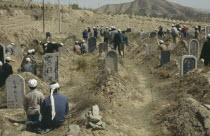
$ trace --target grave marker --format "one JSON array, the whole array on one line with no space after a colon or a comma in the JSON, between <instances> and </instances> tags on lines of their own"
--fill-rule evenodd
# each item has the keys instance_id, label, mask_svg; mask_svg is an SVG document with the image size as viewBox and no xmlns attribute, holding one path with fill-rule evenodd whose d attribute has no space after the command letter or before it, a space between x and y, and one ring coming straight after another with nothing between
<instances>
[{"instance_id":1,"label":"grave marker","mask_svg":"<svg viewBox=\"0 0 210 136\"><path fill-rule=\"evenodd\" d=\"M150 55L153 50L153 47L151 46L145 46L146 55Z\"/></svg>"},{"instance_id":2,"label":"grave marker","mask_svg":"<svg viewBox=\"0 0 210 136\"><path fill-rule=\"evenodd\" d=\"M100 43L99 46L99 54L101 54L103 52L107 52L108 50L108 44L106 43Z\"/></svg>"},{"instance_id":3,"label":"grave marker","mask_svg":"<svg viewBox=\"0 0 210 136\"><path fill-rule=\"evenodd\" d=\"M196 39L192 39L189 44L189 55L192 55L196 57L197 59L199 56L199 43Z\"/></svg>"},{"instance_id":4,"label":"grave marker","mask_svg":"<svg viewBox=\"0 0 210 136\"><path fill-rule=\"evenodd\" d=\"M108 52L105 59L105 63L106 69L109 69L113 70L118 71L118 57L117 53L113 50L112 50Z\"/></svg>"},{"instance_id":5,"label":"grave marker","mask_svg":"<svg viewBox=\"0 0 210 136\"><path fill-rule=\"evenodd\" d=\"M16 47L14 50L14 56L15 56L21 59L22 61L23 57L23 51L21 47Z\"/></svg>"},{"instance_id":6,"label":"grave marker","mask_svg":"<svg viewBox=\"0 0 210 136\"><path fill-rule=\"evenodd\" d=\"M3 64L5 61L5 46L1 44L0 45L0 60Z\"/></svg>"},{"instance_id":7,"label":"grave marker","mask_svg":"<svg viewBox=\"0 0 210 136\"><path fill-rule=\"evenodd\" d=\"M205 29L205 36L206 38L209 33L210 35L210 26L207 26Z\"/></svg>"},{"instance_id":8,"label":"grave marker","mask_svg":"<svg viewBox=\"0 0 210 136\"><path fill-rule=\"evenodd\" d=\"M181 68L180 66L181 70L181 74L180 72L181 76L182 76L188 72L189 71L193 69L197 69L197 58L195 56L191 55L184 55L181 59Z\"/></svg>"},{"instance_id":9,"label":"grave marker","mask_svg":"<svg viewBox=\"0 0 210 136\"><path fill-rule=\"evenodd\" d=\"M19 75L11 75L7 78L6 82L7 98L7 108L22 108L23 106L23 100L25 93L25 82L24 78Z\"/></svg>"},{"instance_id":10,"label":"grave marker","mask_svg":"<svg viewBox=\"0 0 210 136\"><path fill-rule=\"evenodd\" d=\"M88 49L89 51L87 52L92 53L96 48L96 38L94 37L92 37L88 39Z\"/></svg>"},{"instance_id":11,"label":"grave marker","mask_svg":"<svg viewBox=\"0 0 210 136\"><path fill-rule=\"evenodd\" d=\"M168 63L169 61L170 63L170 51L161 51L161 57L160 64L161 66Z\"/></svg>"},{"instance_id":12,"label":"grave marker","mask_svg":"<svg viewBox=\"0 0 210 136\"><path fill-rule=\"evenodd\" d=\"M58 53L49 53L45 54L43 57L42 55L43 71L43 80L47 82L57 82L58 80Z\"/></svg>"}]
</instances>

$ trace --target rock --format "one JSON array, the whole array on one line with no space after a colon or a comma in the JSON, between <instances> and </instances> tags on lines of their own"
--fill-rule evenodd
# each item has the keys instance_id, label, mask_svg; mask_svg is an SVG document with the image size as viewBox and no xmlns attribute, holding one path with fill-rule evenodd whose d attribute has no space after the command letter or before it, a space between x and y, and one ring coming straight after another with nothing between
<instances>
[{"instance_id":1,"label":"rock","mask_svg":"<svg viewBox=\"0 0 210 136\"><path fill-rule=\"evenodd\" d=\"M99 110L100 112L98 105L94 105L93 107L92 105L92 112L93 116L99 116Z\"/></svg>"},{"instance_id":2,"label":"rock","mask_svg":"<svg viewBox=\"0 0 210 136\"><path fill-rule=\"evenodd\" d=\"M73 125L69 125L69 127L70 131L65 135L69 136L71 135L74 136L78 136L80 131L80 127L78 125L72 124Z\"/></svg>"},{"instance_id":3,"label":"rock","mask_svg":"<svg viewBox=\"0 0 210 136\"><path fill-rule=\"evenodd\" d=\"M100 116L90 116L89 118L91 122L96 123L100 121L101 121L102 117Z\"/></svg>"}]
</instances>

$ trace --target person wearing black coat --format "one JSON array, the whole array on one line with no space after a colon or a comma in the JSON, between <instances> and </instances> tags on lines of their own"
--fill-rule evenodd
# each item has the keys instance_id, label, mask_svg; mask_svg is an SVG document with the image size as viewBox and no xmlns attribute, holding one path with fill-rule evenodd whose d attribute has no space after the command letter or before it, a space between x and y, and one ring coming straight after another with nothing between
<instances>
[{"instance_id":1,"label":"person wearing black coat","mask_svg":"<svg viewBox=\"0 0 210 136\"><path fill-rule=\"evenodd\" d=\"M204 60L204 65L206 66L210 66L210 34L208 34L207 39L208 40L204 43L201 53L200 58L203 62Z\"/></svg>"}]
</instances>

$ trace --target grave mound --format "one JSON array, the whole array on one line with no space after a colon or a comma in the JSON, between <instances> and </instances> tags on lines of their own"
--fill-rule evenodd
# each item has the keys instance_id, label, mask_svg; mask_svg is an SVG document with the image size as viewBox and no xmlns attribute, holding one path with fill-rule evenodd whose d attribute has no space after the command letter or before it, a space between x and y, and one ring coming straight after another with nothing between
<instances>
[{"instance_id":1,"label":"grave mound","mask_svg":"<svg viewBox=\"0 0 210 136\"><path fill-rule=\"evenodd\" d=\"M186 41L179 41L177 45L172 52L172 54L178 56L182 56L188 54L188 48L187 50L188 46L188 45Z\"/></svg>"}]
</instances>

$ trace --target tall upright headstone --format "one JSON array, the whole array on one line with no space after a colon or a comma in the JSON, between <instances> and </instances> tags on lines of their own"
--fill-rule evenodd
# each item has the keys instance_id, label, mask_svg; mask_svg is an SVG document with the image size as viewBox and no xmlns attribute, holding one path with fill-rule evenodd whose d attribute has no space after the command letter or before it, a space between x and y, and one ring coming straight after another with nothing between
<instances>
[{"instance_id":1,"label":"tall upright headstone","mask_svg":"<svg viewBox=\"0 0 210 136\"><path fill-rule=\"evenodd\" d=\"M88 49L89 51L87 52L92 53L96 48L96 38L94 37L92 37L88 39Z\"/></svg>"},{"instance_id":2,"label":"tall upright headstone","mask_svg":"<svg viewBox=\"0 0 210 136\"><path fill-rule=\"evenodd\" d=\"M43 80L47 82L57 82L58 80L58 53L48 53L42 56L43 73L42 74L43 76Z\"/></svg>"},{"instance_id":3,"label":"tall upright headstone","mask_svg":"<svg viewBox=\"0 0 210 136\"><path fill-rule=\"evenodd\" d=\"M197 69L197 58L195 56L191 55L184 55L181 59L181 65L180 69L181 67L180 74L182 76L188 72L189 71L194 70L192 69Z\"/></svg>"},{"instance_id":4,"label":"tall upright headstone","mask_svg":"<svg viewBox=\"0 0 210 136\"><path fill-rule=\"evenodd\" d=\"M14 56L19 57L17 58L23 59L23 49L20 47L16 47L14 50Z\"/></svg>"},{"instance_id":5,"label":"tall upright headstone","mask_svg":"<svg viewBox=\"0 0 210 136\"><path fill-rule=\"evenodd\" d=\"M2 44L0 44L0 60L3 64L5 61L5 46Z\"/></svg>"},{"instance_id":6,"label":"tall upright headstone","mask_svg":"<svg viewBox=\"0 0 210 136\"><path fill-rule=\"evenodd\" d=\"M108 52L105 59L105 63L106 69L108 69L118 71L118 57L117 53L113 50L112 50Z\"/></svg>"},{"instance_id":7,"label":"tall upright headstone","mask_svg":"<svg viewBox=\"0 0 210 136\"><path fill-rule=\"evenodd\" d=\"M205 29L205 36L206 38L209 33L210 35L210 26L207 26Z\"/></svg>"},{"instance_id":8,"label":"tall upright headstone","mask_svg":"<svg viewBox=\"0 0 210 136\"><path fill-rule=\"evenodd\" d=\"M19 108L23 107L23 101L25 93L25 82L24 78L19 75L11 75L7 78L6 82L7 98L7 108Z\"/></svg>"},{"instance_id":9,"label":"tall upright headstone","mask_svg":"<svg viewBox=\"0 0 210 136\"><path fill-rule=\"evenodd\" d=\"M170 51L161 51L161 57L160 64L161 66L170 62Z\"/></svg>"},{"instance_id":10,"label":"tall upright headstone","mask_svg":"<svg viewBox=\"0 0 210 136\"><path fill-rule=\"evenodd\" d=\"M199 43L196 39L192 39L189 44L189 55L192 55L196 57L197 59L199 56Z\"/></svg>"}]
</instances>

